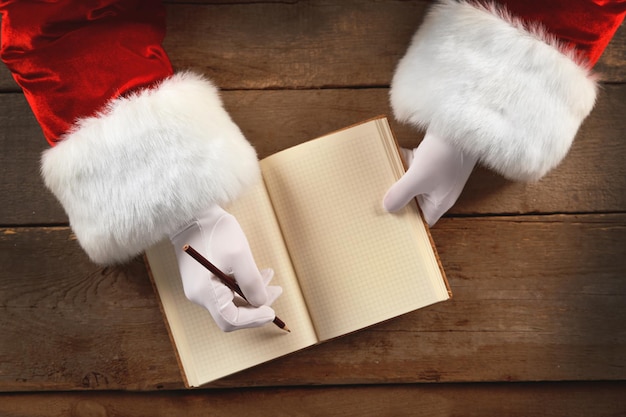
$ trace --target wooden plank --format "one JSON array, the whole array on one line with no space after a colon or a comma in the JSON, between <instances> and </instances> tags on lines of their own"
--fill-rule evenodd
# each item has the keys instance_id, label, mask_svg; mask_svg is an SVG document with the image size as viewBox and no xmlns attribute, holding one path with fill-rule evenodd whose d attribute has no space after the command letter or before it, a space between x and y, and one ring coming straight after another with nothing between
<instances>
[{"instance_id":1,"label":"wooden plank","mask_svg":"<svg viewBox=\"0 0 626 417\"><path fill-rule=\"evenodd\" d=\"M485 169L477 169L470 179L457 205L450 211L450 215L463 215L543 213L620 212L626 208L626 142L622 139L626 128L626 85L607 85L602 92L596 108L584 124L572 149L563 164L541 181L535 184L513 183ZM262 157L304 141L379 114L390 114L386 89L341 89L293 91L230 91L223 94L226 107ZM68 222L64 212L54 198L44 187L38 173L40 154L47 145L22 95L16 94L0 94L0 186L0 224L9 225L40 224L58 224ZM422 133L391 120L399 141L404 146L411 147L417 144Z\"/></svg>"},{"instance_id":2,"label":"wooden plank","mask_svg":"<svg viewBox=\"0 0 626 417\"><path fill-rule=\"evenodd\" d=\"M67 228L0 229L0 308L1 313L0 335L0 390L26 389L39 390L54 388L88 389L109 386L122 387L132 381L130 385L139 389L154 388L153 382L177 378L178 370L171 345L167 338L163 321L142 260L137 260L122 267L100 268L92 264L79 248L73 235Z\"/></svg>"},{"instance_id":3,"label":"wooden plank","mask_svg":"<svg viewBox=\"0 0 626 417\"><path fill-rule=\"evenodd\" d=\"M443 220L432 232L455 295L451 300L231 376L210 385L216 387L410 383L421 382L625 380L626 376L626 280L626 214L465 218ZM0 230L0 335L0 391L111 389L151 390L183 387L158 307L142 263L138 260L126 266L102 270L89 263L66 228L7 228Z\"/></svg>"},{"instance_id":4,"label":"wooden plank","mask_svg":"<svg viewBox=\"0 0 626 417\"><path fill-rule=\"evenodd\" d=\"M168 34L164 44L170 54L173 63L179 68L194 68L210 76L221 87L227 89L290 88L314 88L344 86L373 86L388 85L395 66L407 47L430 2L426 1L404 2L380 2L351 0L342 2L324 1L286 3L260 2L242 6L238 4L223 5L173 5L168 8Z\"/></svg>"},{"instance_id":5,"label":"wooden plank","mask_svg":"<svg viewBox=\"0 0 626 417\"><path fill-rule=\"evenodd\" d=\"M0 210L0 224L7 225L28 224L44 224L67 223L67 218L61 206L52 194L45 188L40 175L40 160L41 152L49 147L38 124L22 94L0 94L0 174L0 200L2 204Z\"/></svg>"},{"instance_id":6,"label":"wooden plank","mask_svg":"<svg viewBox=\"0 0 626 417\"><path fill-rule=\"evenodd\" d=\"M180 68L194 68L206 73L224 89L293 88L312 88L346 86L387 86L399 59L403 56L431 1L396 2L392 1L368 1L356 0L337 2L321 0L317 1L288 3L278 2L256 2L243 5L237 4L175 4L168 8L168 34L164 44L174 64ZM622 28L616 34L610 46L596 67L606 82L623 82L626 78L626 63L624 59L626 48L626 31Z\"/></svg>"},{"instance_id":7,"label":"wooden plank","mask_svg":"<svg viewBox=\"0 0 626 417\"><path fill-rule=\"evenodd\" d=\"M471 416L493 416L524 417L539 415L547 417L568 416L594 417L623 415L626 411L626 386L623 382L595 383L476 384L429 384L411 385L281 388L138 393L134 392L104 392L21 394L0 394L0 414L8 416L51 417L85 416L138 417L226 415L230 417L295 416L401 416L426 415L432 417Z\"/></svg>"},{"instance_id":8,"label":"wooden plank","mask_svg":"<svg viewBox=\"0 0 626 417\"><path fill-rule=\"evenodd\" d=\"M387 86L398 61L405 52L411 37L421 22L430 2L425 0L408 2L364 0L336 1L321 0L302 2L215 2L207 1L190 4L186 1L167 5L168 27L164 45L175 67L182 69L192 68L202 71L214 79L220 87L227 89L290 88L312 88L346 86ZM623 82L626 78L626 31L621 28L596 67L606 82ZM0 69L0 91L17 91L17 87L5 67Z\"/></svg>"}]
</instances>

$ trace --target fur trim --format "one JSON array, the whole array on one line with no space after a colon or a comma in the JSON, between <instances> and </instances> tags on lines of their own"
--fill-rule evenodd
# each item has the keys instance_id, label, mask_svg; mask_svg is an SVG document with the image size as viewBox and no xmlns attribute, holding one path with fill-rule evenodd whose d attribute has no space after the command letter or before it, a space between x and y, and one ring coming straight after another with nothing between
<instances>
[{"instance_id":1,"label":"fur trim","mask_svg":"<svg viewBox=\"0 0 626 417\"><path fill-rule=\"evenodd\" d=\"M80 243L93 261L100 264L109 264L126 261L188 222L197 214L213 204L223 204L237 197L244 188L260 178L257 154L224 109L216 87L206 79L191 73L181 73L170 77L154 88L112 101L102 113L79 121L74 129L55 147L45 151L42 158L42 174L46 185L60 201L68 214L71 225Z\"/></svg>"},{"instance_id":2,"label":"fur trim","mask_svg":"<svg viewBox=\"0 0 626 417\"><path fill-rule=\"evenodd\" d=\"M443 0L435 4L416 33L406 54L398 65L391 86L390 97L395 116L400 120L428 130L445 139L509 179L524 181L538 180L559 163L567 153L580 126L595 104L597 88L595 80L571 50L567 51L539 27L525 27L497 6L484 6L464 1Z\"/></svg>"}]
</instances>

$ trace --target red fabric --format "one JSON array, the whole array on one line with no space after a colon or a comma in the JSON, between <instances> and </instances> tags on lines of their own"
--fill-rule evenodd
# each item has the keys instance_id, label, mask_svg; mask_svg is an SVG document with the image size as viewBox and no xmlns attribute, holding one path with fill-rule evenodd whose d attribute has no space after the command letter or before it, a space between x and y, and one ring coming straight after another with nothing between
<instances>
[{"instance_id":1,"label":"red fabric","mask_svg":"<svg viewBox=\"0 0 626 417\"><path fill-rule=\"evenodd\" d=\"M582 60L590 67L594 66L623 20L626 13L626 0L506 0L501 1L512 14L520 18L525 22L539 22L552 34L567 45L574 48Z\"/></svg>"},{"instance_id":2,"label":"red fabric","mask_svg":"<svg viewBox=\"0 0 626 417\"><path fill-rule=\"evenodd\" d=\"M165 32L165 15L163 6L159 1L147 0L63 0L54 2L44 1L16 0L12 1L0 1L0 11L2 18L0 57L13 73L14 78L21 87L49 143L53 145L68 131L77 119L95 115L109 100L135 89L153 84L174 73L170 62L161 45Z\"/></svg>"}]
</instances>

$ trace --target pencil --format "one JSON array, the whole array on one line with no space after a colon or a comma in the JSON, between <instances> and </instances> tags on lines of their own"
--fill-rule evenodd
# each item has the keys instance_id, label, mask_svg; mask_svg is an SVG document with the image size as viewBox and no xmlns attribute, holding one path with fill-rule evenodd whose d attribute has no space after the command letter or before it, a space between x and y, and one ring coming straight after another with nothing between
<instances>
[{"instance_id":1,"label":"pencil","mask_svg":"<svg viewBox=\"0 0 626 417\"><path fill-rule=\"evenodd\" d=\"M231 277L226 274L209 261L192 247L187 244L183 246L183 250L206 268L216 276L230 289L235 292L245 300L247 300L234 278ZM284 331L291 332L284 322L277 316L274 317L273 323Z\"/></svg>"}]
</instances>

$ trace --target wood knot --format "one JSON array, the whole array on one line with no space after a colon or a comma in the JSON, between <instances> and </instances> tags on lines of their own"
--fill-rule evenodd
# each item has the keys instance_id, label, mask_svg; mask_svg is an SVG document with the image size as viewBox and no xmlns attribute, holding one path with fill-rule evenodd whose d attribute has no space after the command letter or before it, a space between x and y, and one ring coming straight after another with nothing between
<instances>
[{"instance_id":1,"label":"wood knot","mask_svg":"<svg viewBox=\"0 0 626 417\"><path fill-rule=\"evenodd\" d=\"M96 388L101 386L107 386L109 382L107 376L98 372L91 372L83 377L82 382L82 386L86 388Z\"/></svg>"}]
</instances>

